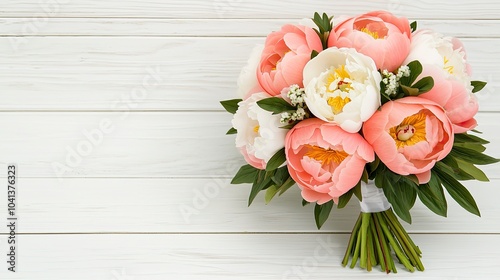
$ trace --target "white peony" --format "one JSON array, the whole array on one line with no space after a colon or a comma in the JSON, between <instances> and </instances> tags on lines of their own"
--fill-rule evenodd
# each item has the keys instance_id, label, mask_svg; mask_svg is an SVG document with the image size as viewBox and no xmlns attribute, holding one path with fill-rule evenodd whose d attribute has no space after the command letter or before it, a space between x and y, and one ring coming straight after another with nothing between
<instances>
[{"instance_id":1,"label":"white peony","mask_svg":"<svg viewBox=\"0 0 500 280\"><path fill-rule=\"evenodd\" d=\"M381 76L377 69L373 60L369 57L359 53L355 49L341 48L330 48L318 54L315 58L308 62L303 71L306 96L305 101L312 114L318 118L328 122L337 124L346 131L352 133L358 132L361 128L363 122L369 119L381 104L380 97L380 86Z\"/></svg>"},{"instance_id":2,"label":"white peony","mask_svg":"<svg viewBox=\"0 0 500 280\"><path fill-rule=\"evenodd\" d=\"M284 125L280 123L281 115L273 115L272 112L267 111L258 106L257 101L271 97L266 93L260 92L252 95L246 100L239 102L239 107L232 120L232 126L237 130L236 141L236 146L244 156L247 162L251 165L259 169L264 169L270 158L278 151L284 147L285 136L288 130L281 128Z\"/></svg>"},{"instance_id":3,"label":"white peony","mask_svg":"<svg viewBox=\"0 0 500 280\"><path fill-rule=\"evenodd\" d=\"M403 64L407 64L417 59L422 65L433 65L439 67L446 78L451 79L449 78L455 79L463 83L465 87L471 90L470 77L471 72L470 67L466 61L466 54L462 44L458 39L451 37L446 37L431 30L422 29L412 34L412 40L409 54Z\"/></svg>"},{"instance_id":4,"label":"white peony","mask_svg":"<svg viewBox=\"0 0 500 280\"><path fill-rule=\"evenodd\" d=\"M246 65L242 69L239 76L238 81L237 79L238 95L242 98L246 98L250 94L254 92L249 92L255 90L258 86L258 82L256 73L258 65L260 61L262 52L264 48L264 45L256 45L252 51Z\"/></svg>"}]
</instances>

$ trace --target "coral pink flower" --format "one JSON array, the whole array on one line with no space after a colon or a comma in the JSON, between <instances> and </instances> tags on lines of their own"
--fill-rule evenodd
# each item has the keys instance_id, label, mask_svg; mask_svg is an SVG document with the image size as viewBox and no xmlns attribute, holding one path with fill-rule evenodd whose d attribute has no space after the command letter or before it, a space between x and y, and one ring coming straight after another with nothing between
<instances>
[{"instance_id":1,"label":"coral pink flower","mask_svg":"<svg viewBox=\"0 0 500 280\"><path fill-rule=\"evenodd\" d=\"M418 59L423 65L423 71L420 77L431 76L434 80L434 87L426 93L419 96L434 101L443 107L454 126L455 133L463 133L476 127L477 123L474 117L478 111L478 104L476 96L472 93L471 78L471 68L466 59L466 53L462 43L457 38L447 37L429 30L420 30L413 34L411 45L411 50L405 64Z\"/></svg>"},{"instance_id":2,"label":"coral pink flower","mask_svg":"<svg viewBox=\"0 0 500 280\"><path fill-rule=\"evenodd\" d=\"M332 200L338 203L338 198L356 185L361 177L366 163L374 160L374 152L372 148L359 133L347 133L337 125L324 122L316 118L312 118L301 122L289 131L285 140L285 150L288 163L288 169L291 176L302 190L302 197L307 201L322 204Z\"/></svg>"},{"instance_id":3,"label":"coral pink flower","mask_svg":"<svg viewBox=\"0 0 500 280\"><path fill-rule=\"evenodd\" d=\"M334 32L329 36L328 46L353 48L361 53L371 57L375 62L378 69L393 71L400 67L410 51L411 34L409 22L406 18L399 18L388 12L382 11L374 11L369 13L347 19L334 27Z\"/></svg>"},{"instance_id":4,"label":"coral pink flower","mask_svg":"<svg viewBox=\"0 0 500 280\"><path fill-rule=\"evenodd\" d=\"M473 129L478 125L474 117L478 111L479 107L476 96L473 94L470 86L465 86L461 81L451 78L447 78L441 69L433 65L424 65L424 70L420 77L428 76L432 76L434 80L434 87L428 92L427 92L418 96L435 102L444 108L448 117L453 124L455 133L463 133Z\"/></svg>"},{"instance_id":5,"label":"coral pink flower","mask_svg":"<svg viewBox=\"0 0 500 280\"><path fill-rule=\"evenodd\" d=\"M443 109L437 104L429 100L418 97L406 97L395 101L390 101L383 105L363 126L363 133L366 141L372 145L375 152L383 163L392 171L401 175L408 175L413 174L417 176L421 184L426 183L430 180L430 170L437 161L441 160L448 155L452 148L454 139L453 128L451 123Z\"/></svg>"},{"instance_id":6,"label":"coral pink flower","mask_svg":"<svg viewBox=\"0 0 500 280\"><path fill-rule=\"evenodd\" d=\"M273 96L280 94L283 89L297 83L301 87L303 87L302 80L302 72L304 67L311 57L311 53L314 49L319 52L323 50L320 38L312 28L299 25L284 25L281 29L268 35L257 71L257 78L260 85L266 92Z\"/></svg>"}]
</instances>

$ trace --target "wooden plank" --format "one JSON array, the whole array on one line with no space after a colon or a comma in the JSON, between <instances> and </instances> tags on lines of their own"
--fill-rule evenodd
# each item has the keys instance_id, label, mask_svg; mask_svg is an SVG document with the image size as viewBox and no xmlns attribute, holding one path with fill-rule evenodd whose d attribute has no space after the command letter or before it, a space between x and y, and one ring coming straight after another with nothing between
<instances>
[{"instance_id":1,"label":"wooden plank","mask_svg":"<svg viewBox=\"0 0 500 280\"><path fill-rule=\"evenodd\" d=\"M230 166L243 164L242 158L234 147L234 136L224 135L230 126L231 115L224 112L186 112L130 113L126 111L111 113L38 113L34 112L20 113L0 113L0 131L4 131L0 148L0 163L17 162L22 168L24 177L163 177L184 177L211 176L225 170ZM478 129L484 131L484 137L494 143L500 142L498 131L498 113L480 113L477 118L480 125ZM492 178L499 178L500 164L483 167ZM500 153L500 145L489 145L489 154L499 157Z\"/></svg>"},{"instance_id":2,"label":"wooden plank","mask_svg":"<svg viewBox=\"0 0 500 280\"><path fill-rule=\"evenodd\" d=\"M149 179L145 178L129 179L110 178L96 179L32 179L23 177L23 167L19 166L20 176L18 186L17 206L19 233L113 233L117 232L132 233L152 232L171 233L204 233L229 232L234 233L257 232L306 232L310 233L329 232L346 233L350 232L359 213L359 204L355 197L345 209L334 209L328 221L319 232L315 226L312 206L302 207L299 187L294 187L280 197L276 197L270 204L264 205L263 193L259 195L251 207L247 207L247 200L250 189L250 185L230 185L230 178L216 177L208 179ZM482 214L481 219L467 212L448 196L448 218L439 217L430 211L418 201L412 210L413 224L402 223L408 231L414 233L500 233L500 211L495 200L490 198L500 196L499 180L495 179L490 183L468 182L464 183L475 198ZM0 196L0 209L6 209L6 192L1 191ZM0 233L7 233L7 227L0 227Z\"/></svg>"},{"instance_id":3,"label":"wooden plank","mask_svg":"<svg viewBox=\"0 0 500 280\"><path fill-rule=\"evenodd\" d=\"M348 239L348 235L304 235L300 234L284 235L255 234L237 235L197 235L35 235L19 236L18 266L19 272L11 273L4 269L0 270L0 277L11 279L35 279L39 280L70 279L158 280L173 279L332 279L332 275L340 279L386 279L390 277L420 279L500 279L500 272L497 268L500 248L500 235L413 235L413 238L423 251L423 261L427 271L410 273L397 263L398 273L389 276L377 269L369 273L359 268L352 269L343 268L340 264ZM1 236L2 252L5 252L6 236Z\"/></svg>"},{"instance_id":4,"label":"wooden plank","mask_svg":"<svg viewBox=\"0 0 500 280\"><path fill-rule=\"evenodd\" d=\"M41 24L33 18L0 18L0 24L4 27L0 31L0 36L141 36L200 36L205 37L209 36L222 37L260 37L265 36L271 32L279 29L282 25L298 23L300 18L280 19L259 19L258 21L251 19L171 19L145 18L51 18ZM440 20L424 19L418 21L418 28L430 28L446 35L464 38L496 38L500 36L497 31L500 27L500 20Z\"/></svg>"},{"instance_id":5,"label":"wooden plank","mask_svg":"<svg viewBox=\"0 0 500 280\"><path fill-rule=\"evenodd\" d=\"M332 6L320 0L315 0L304 2L294 2L292 6L289 1L281 0L273 1L257 0L253 1L231 0L222 0L206 1L198 0L192 1L172 0L168 1L156 0L149 0L145 1L135 0L120 1L119 5L114 2L94 0L64 0L48 1L26 0L21 2L14 0L7 0L3 2L0 16L5 17L134 17L187 18L292 18L309 17L315 12L327 12L338 15L346 14L353 15L372 10L385 10L412 18L447 19L498 19L500 6L495 0L485 0L473 2L469 1L443 1L436 3L423 0L405 2L398 0L378 1L363 0L352 2L339 2Z\"/></svg>"},{"instance_id":6,"label":"wooden plank","mask_svg":"<svg viewBox=\"0 0 500 280\"><path fill-rule=\"evenodd\" d=\"M66 111L79 110L103 110L107 111L126 110L221 110L219 100L235 98L237 77L254 45L265 40L261 38L239 38L211 37L205 38L119 37L0 37L0 90L0 111L25 110L62 110ZM474 73L473 79L489 81L489 85L479 94L482 111L496 111L500 105L500 95L496 94L500 87L500 69L495 62L499 59L500 39L464 39ZM11 40L15 38L25 40L16 52L12 49Z\"/></svg>"}]
</instances>

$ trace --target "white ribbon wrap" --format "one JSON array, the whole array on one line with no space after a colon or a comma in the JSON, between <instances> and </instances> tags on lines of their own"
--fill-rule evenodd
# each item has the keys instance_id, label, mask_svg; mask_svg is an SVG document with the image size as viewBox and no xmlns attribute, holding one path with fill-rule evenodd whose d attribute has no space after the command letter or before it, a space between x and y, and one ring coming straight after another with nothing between
<instances>
[{"instance_id":1,"label":"white ribbon wrap","mask_svg":"<svg viewBox=\"0 0 500 280\"><path fill-rule=\"evenodd\" d=\"M361 212L366 213L373 213L382 212L388 210L391 206L383 192L381 188L376 187L373 181L369 181L368 185L367 183L361 182L362 201L360 203L361 208Z\"/></svg>"}]
</instances>

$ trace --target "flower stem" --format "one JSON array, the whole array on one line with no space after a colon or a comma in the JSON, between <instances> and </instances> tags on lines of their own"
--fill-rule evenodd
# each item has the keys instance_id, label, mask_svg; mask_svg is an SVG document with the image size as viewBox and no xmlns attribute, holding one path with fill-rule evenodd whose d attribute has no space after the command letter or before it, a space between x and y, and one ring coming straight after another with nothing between
<instances>
[{"instance_id":1,"label":"flower stem","mask_svg":"<svg viewBox=\"0 0 500 280\"><path fill-rule=\"evenodd\" d=\"M413 272L416 270L423 271L424 267L421 261L421 251L414 243L391 209L382 212L374 213L360 213L352 232L342 264L345 268L349 262L349 258L352 256L350 267L354 268L358 262L360 267L370 271L376 266L380 265L381 269L387 273L398 273L394 261L392 250L401 264L403 264L408 271Z\"/></svg>"},{"instance_id":2,"label":"flower stem","mask_svg":"<svg viewBox=\"0 0 500 280\"><path fill-rule=\"evenodd\" d=\"M400 246L395 240L386 223L382 212L378 212L380 213L374 213L378 216L381 227L391 246L399 260L409 271L413 272L416 270L415 269L406 256L402 251Z\"/></svg>"},{"instance_id":3,"label":"flower stem","mask_svg":"<svg viewBox=\"0 0 500 280\"><path fill-rule=\"evenodd\" d=\"M389 245L387 244L387 240L384 235L380 224L379 217L375 214L373 214L374 220L374 224L375 224L378 236L378 239L381 244L381 248L383 252L384 257L384 261L386 265L386 273L390 273L392 271L395 273L397 273L392 257L391 257Z\"/></svg>"},{"instance_id":4,"label":"flower stem","mask_svg":"<svg viewBox=\"0 0 500 280\"><path fill-rule=\"evenodd\" d=\"M350 267L353 268L354 268L357 262L359 255L360 248L361 242L361 234L358 234L357 237L356 246L353 255L352 261Z\"/></svg>"},{"instance_id":5,"label":"flower stem","mask_svg":"<svg viewBox=\"0 0 500 280\"><path fill-rule=\"evenodd\" d=\"M386 267L386 261L382 249L381 241L378 234L377 233L375 222L375 217L373 217L370 221L370 227L372 234L373 238L373 243L375 244L375 248L378 255L378 261L380 264L383 271L389 272Z\"/></svg>"},{"instance_id":6,"label":"flower stem","mask_svg":"<svg viewBox=\"0 0 500 280\"><path fill-rule=\"evenodd\" d=\"M353 253L353 249L354 243L358 234L359 226L360 228L362 218L362 214L361 213L358 217L358 218L352 231L349 241L344 258L342 264L344 267L347 266L349 260L349 256Z\"/></svg>"},{"instance_id":7,"label":"flower stem","mask_svg":"<svg viewBox=\"0 0 500 280\"><path fill-rule=\"evenodd\" d=\"M416 253L420 256L422 255L422 253L419 247L415 245L415 244L408 234L404 229L393 212L394 211L386 211L385 214L390 217L394 222L395 220L398 225L399 223L399 226L403 234L409 242L414 249L415 249Z\"/></svg>"},{"instance_id":8,"label":"flower stem","mask_svg":"<svg viewBox=\"0 0 500 280\"><path fill-rule=\"evenodd\" d=\"M367 253L367 270L370 271L372 270L372 266L377 264L376 263L375 256L373 248L373 237L371 233L370 224L371 216L368 220L367 233L367 243L366 241L367 247L366 249Z\"/></svg>"},{"instance_id":9,"label":"flower stem","mask_svg":"<svg viewBox=\"0 0 500 280\"><path fill-rule=\"evenodd\" d=\"M419 271L423 271L424 267L420 259L420 254L415 250L415 246L413 242L409 236L404 234L405 232L401 225L395 216L390 217L392 216L385 212L384 213L391 227L395 233L395 236L398 240L406 254L409 258L413 266L415 266Z\"/></svg>"},{"instance_id":10,"label":"flower stem","mask_svg":"<svg viewBox=\"0 0 500 280\"><path fill-rule=\"evenodd\" d=\"M371 213L362 213L361 235L361 244L360 263L360 267L363 268L367 268L367 235L370 217L371 217Z\"/></svg>"}]
</instances>

